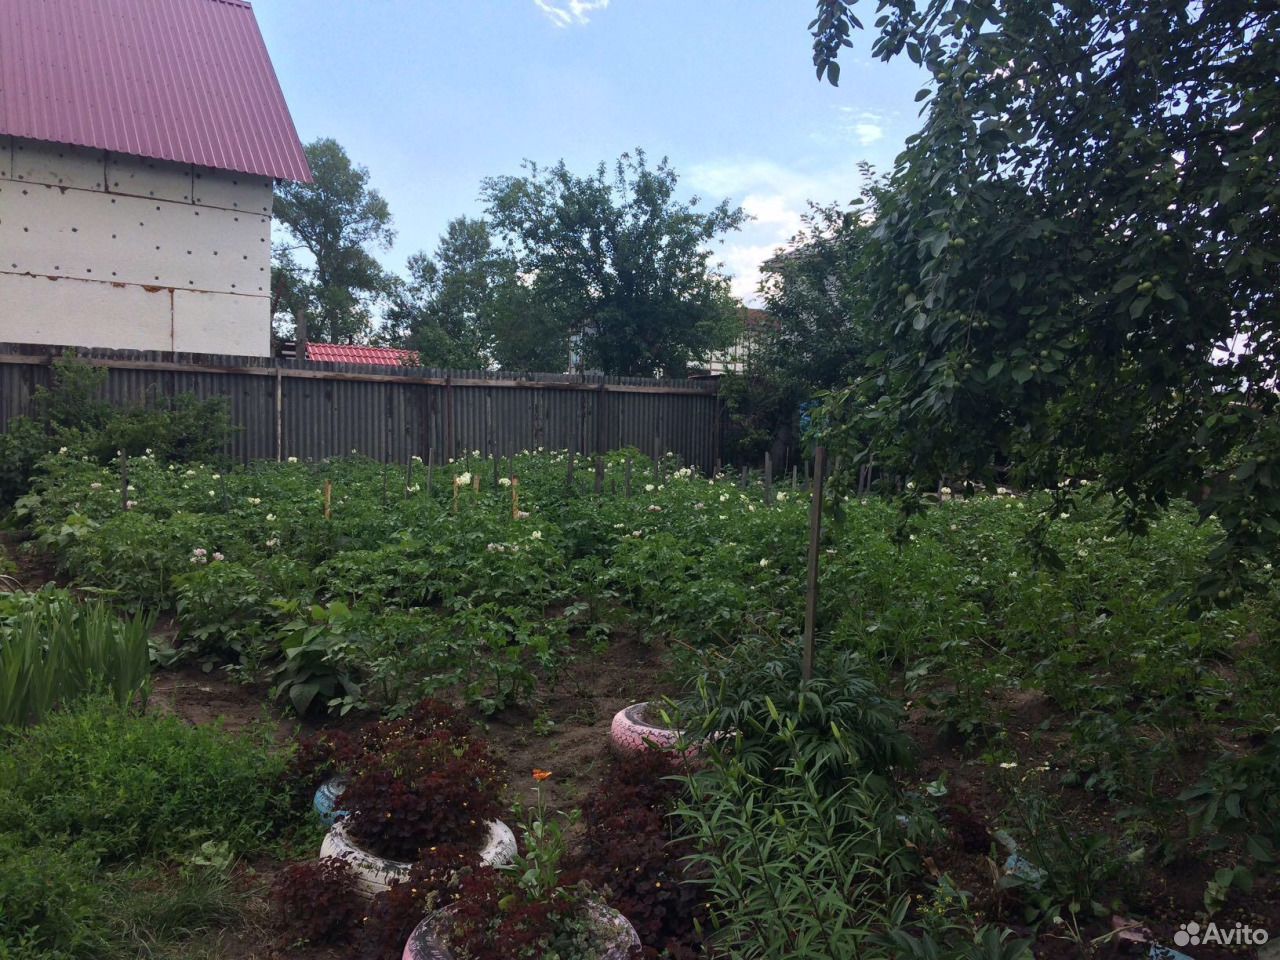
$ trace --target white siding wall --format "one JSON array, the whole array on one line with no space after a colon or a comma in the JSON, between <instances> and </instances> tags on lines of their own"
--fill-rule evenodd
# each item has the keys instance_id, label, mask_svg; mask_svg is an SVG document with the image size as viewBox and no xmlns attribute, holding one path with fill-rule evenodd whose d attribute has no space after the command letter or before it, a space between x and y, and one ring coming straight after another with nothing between
<instances>
[{"instance_id":1,"label":"white siding wall","mask_svg":"<svg viewBox=\"0 0 1280 960\"><path fill-rule=\"evenodd\" d=\"M270 178L0 136L0 342L46 343L84 346L265 356L270 353L270 235L272 184Z\"/></svg>"}]
</instances>

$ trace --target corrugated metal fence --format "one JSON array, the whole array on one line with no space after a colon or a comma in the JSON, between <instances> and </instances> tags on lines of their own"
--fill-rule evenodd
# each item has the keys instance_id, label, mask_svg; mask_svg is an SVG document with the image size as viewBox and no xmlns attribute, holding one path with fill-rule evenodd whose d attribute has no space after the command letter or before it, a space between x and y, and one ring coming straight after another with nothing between
<instances>
[{"instance_id":1,"label":"corrugated metal fence","mask_svg":"<svg viewBox=\"0 0 1280 960\"><path fill-rule=\"evenodd\" d=\"M110 370L105 394L115 404L156 403L182 393L227 398L237 431L227 452L235 459L322 458L357 452L383 461L402 462L415 455L441 462L468 450L502 457L539 446L591 454L633 445L648 454L670 451L707 473L719 462L719 406L715 382L703 381L362 366L249 357L79 349L80 357ZM0 344L0 431L13 417L30 413L34 389L49 382L51 358L62 354L62 347Z\"/></svg>"}]
</instances>

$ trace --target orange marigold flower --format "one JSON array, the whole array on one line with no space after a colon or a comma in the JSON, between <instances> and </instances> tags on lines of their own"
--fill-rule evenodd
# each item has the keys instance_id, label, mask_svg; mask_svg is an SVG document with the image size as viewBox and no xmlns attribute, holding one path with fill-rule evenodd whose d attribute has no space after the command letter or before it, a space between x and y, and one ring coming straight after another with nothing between
<instances>
[{"instance_id":1,"label":"orange marigold flower","mask_svg":"<svg viewBox=\"0 0 1280 960\"><path fill-rule=\"evenodd\" d=\"M544 781L548 779L552 776L552 771L544 770L538 768L534 768L532 772L533 778L538 781Z\"/></svg>"}]
</instances>

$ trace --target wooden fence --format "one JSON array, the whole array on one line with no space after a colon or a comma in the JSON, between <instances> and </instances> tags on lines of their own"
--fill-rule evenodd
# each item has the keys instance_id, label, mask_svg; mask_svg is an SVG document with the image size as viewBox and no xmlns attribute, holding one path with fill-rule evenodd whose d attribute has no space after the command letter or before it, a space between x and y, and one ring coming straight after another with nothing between
<instances>
[{"instance_id":1,"label":"wooden fence","mask_svg":"<svg viewBox=\"0 0 1280 960\"><path fill-rule=\"evenodd\" d=\"M357 452L385 462L403 462L415 455L441 463L468 450L501 457L540 447L592 454L634 445L646 454L671 452L706 473L718 465L720 410L715 381L450 370L334 364L289 359L81 349L80 358L108 370L105 397L117 405L162 403L179 394L226 398L237 430L226 452L236 460L331 457ZM63 352L62 347L0 343L0 432L15 417L30 413L36 387L49 384L51 360Z\"/></svg>"}]
</instances>

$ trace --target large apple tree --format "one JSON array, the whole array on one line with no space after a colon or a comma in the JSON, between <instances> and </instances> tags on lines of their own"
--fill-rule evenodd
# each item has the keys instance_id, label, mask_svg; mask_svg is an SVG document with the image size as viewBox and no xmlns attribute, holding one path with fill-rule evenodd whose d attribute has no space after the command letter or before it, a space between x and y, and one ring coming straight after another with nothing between
<instances>
[{"instance_id":1,"label":"large apple tree","mask_svg":"<svg viewBox=\"0 0 1280 960\"><path fill-rule=\"evenodd\" d=\"M1094 476L1128 529L1139 532L1171 497L1192 497L1225 531L1195 601L1200 605L1229 603L1264 578L1280 544L1280 431L1276 391L1280 320L1280 6L1260 0L919 0L881 0L876 7L874 54L884 61L904 54L927 71L920 132L909 138L890 177L867 197L874 228L861 269L880 333L865 375L832 396L833 440L859 455L894 450L897 469L922 477L992 475L1011 466L1026 482L1053 485L1066 476ZM812 27L817 77L838 82L838 55L860 23L857 0L820 0Z\"/></svg>"}]
</instances>

